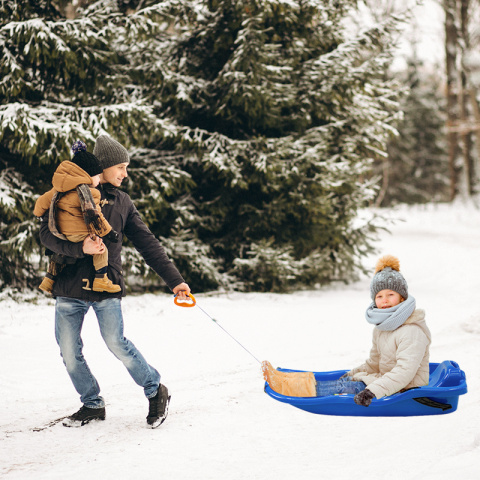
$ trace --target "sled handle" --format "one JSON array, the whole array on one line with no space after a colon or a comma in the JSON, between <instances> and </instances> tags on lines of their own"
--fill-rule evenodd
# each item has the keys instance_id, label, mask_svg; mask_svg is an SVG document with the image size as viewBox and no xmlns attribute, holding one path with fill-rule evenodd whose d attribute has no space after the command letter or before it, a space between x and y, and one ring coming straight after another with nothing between
<instances>
[{"instance_id":1,"label":"sled handle","mask_svg":"<svg viewBox=\"0 0 480 480\"><path fill-rule=\"evenodd\" d=\"M186 295L189 297L191 301L186 300L179 300L177 296L175 296L174 301L175 305L182 307L194 307L196 304L196 300L194 296L190 293Z\"/></svg>"},{"instance_id":2,"label":"sled handle","mask_svg":"<svg viewBox=\"0 0 480 480\"><path fill-rule=\"evenodd\" d=\"M440 410L444 411L448 410L452 408L452 404L437 402L436 400L428 398L429 397L415 397L417 398L413 398L413 400L417 401L417 402L430 407L442 409Z\"/></svg>"}]
</instances>

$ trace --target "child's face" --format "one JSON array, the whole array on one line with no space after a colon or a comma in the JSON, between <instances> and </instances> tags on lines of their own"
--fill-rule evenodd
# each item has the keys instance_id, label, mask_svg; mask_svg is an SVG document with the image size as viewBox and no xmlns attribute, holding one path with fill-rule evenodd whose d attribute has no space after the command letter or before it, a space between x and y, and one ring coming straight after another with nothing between
<instances>
[{"instance_id":1,"label":"child's face","mask_svg":"<svg viewBox=\"0 0 480 480\"><path fill-rule=\"evenodd\" d=\"M404 301L404 298L398 293L392 290L384 289L377 293L375 297L375 303L377 308L381 309L390 308L395 306Z\"/></svg>"},{"instance_id":2,"label":"child's face","mask_svg":"<svg viewBox=\"0 0 480 480\"><path fill-rule=\"evenodd\" d=\"M91 177L92 181L93 188L94 187L98 186L98 185L100 181L100 174L96 175Z\"/></svg>"}]
</instances>

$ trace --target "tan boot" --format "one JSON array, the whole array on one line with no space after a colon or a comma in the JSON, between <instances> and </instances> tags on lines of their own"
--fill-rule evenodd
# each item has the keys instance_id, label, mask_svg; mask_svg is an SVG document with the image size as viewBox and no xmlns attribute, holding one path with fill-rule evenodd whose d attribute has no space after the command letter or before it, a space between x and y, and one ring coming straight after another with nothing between
<instances>
[{"instance_id":1,"label":"tan boot","mask_svg":"<svg viewBox=\"0 0 480 480\"><path fill-rule=\"evenodd\" d=\"M312 372L282 372L275 369L267 360L262 363L262 369L265 379L272 390L285 396L300 397L316 397L316 383L314 375Z\"/></svg>"},{"instance_id":2,"label":"tan boot","mask_svg":"<svg viewBox=\"0 0 480 480\"><path fill-rule=\"evenodd\" d=\"M121 287L119 285L113 284L111 280L107 277L107 273L101 278L95 278L92 287L93 291L99 292L116 293L121 291Z\"/></svg>"},{"instance_id":3,"label":"tan boot","mask_svg":"<svg viewBox=\"0 0 480 480\"><path fill-rule=\"evenodd\" d=\"M47 277L44 277L40 285L39 284L39 289L40 289L47 293L52 293L54 284L55 282L51 279Z\"/></svg>"}]
</instances>

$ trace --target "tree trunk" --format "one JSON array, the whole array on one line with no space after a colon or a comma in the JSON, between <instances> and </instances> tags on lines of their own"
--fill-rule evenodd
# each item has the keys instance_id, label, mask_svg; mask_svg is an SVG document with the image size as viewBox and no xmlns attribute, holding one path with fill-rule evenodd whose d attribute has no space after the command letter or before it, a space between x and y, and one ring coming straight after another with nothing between
<instances>
[{"instance_id":1,"label":"tree trunk","mask_svg":"<svg viewBox=\"0 0 480 480\"><path fill-rule=\"evenodd\" d=\"M476 90L472 85L469 92L473 112L476 128L476 142L475 142L477 149L477 161L480 162L480 107L477 98Z\"/></svg>"},{"instance_id":2,"label":"tree trunk","mask_svg":"<svg viewBox=\"0 0 480 480\"><path fill-rule=\"evenodd\" d=\"M461 40L459 43L461 50L460 74L459 83L459 94L460 120L463 127L460 132L463 150L463 161L465 172L465 177L466 193L469 197L473 195L475 178L474 169L474 163L472 155L473 142L472 135L472 130L468 126L470 118L468 87L468 82L464 59L469 50L470 46L468 29L469 17L469 8L470 0L460 0L460 9L459 14L460 20Z\"/></svg>"},{"instance_id":3,"label":"tree trunk","mask_svg":"<svg viewBox=\"0 0 480 480\"><path fill-rule=\"evenodd\" d=\"M458 137L455 128L458 122L458 97L456 89L458 75L457 74L457 46L458 36L455 22L456 12L456 0L444 0L445 20L445 40L446 62L447 127L448 156L450 179L450 200L454 199L458 191L458 175L456 162L459 151L458 142Z\"/></svg>"}]
</instances>

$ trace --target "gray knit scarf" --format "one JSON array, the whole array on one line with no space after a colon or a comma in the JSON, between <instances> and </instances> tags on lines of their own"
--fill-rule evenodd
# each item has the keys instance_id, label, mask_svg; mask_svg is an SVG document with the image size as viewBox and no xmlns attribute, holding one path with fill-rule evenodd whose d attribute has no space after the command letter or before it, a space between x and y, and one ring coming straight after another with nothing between
<instances>
[{"instance_id":1,"label":"gray knit scarf","mask_svg":"<svg viewBox=\"0 0 480 480\"><path fill-rule=\"evenodd\" d=\"M96 210L96 206L89 186L85 184L80 184L75 188L79 197L85 224L90 235L94 235L101 229L100 218ZM49 214L48 223L49 229L54 235L63 240L68 240L66 236L58 229L56 221L57 213L57 201L65 194L60 192L55 192L52 198L49 210Z\"/></svg>"},{"instance_id":2,"label":"gray knit scarf","mask_svg":"<svg viewBox=\"0 0 480 480\"><path fill-rule=\"evenodd\" d=\"M377 308L374 301L367 309L366 312L366 320L377 328L382 331L393 331L400 327L411 316L414 311L416 306L416 302L413 296L409 295L409 297L403 302L393 307L385 309L381 309Z\"/></svg>"}]
</instances>

